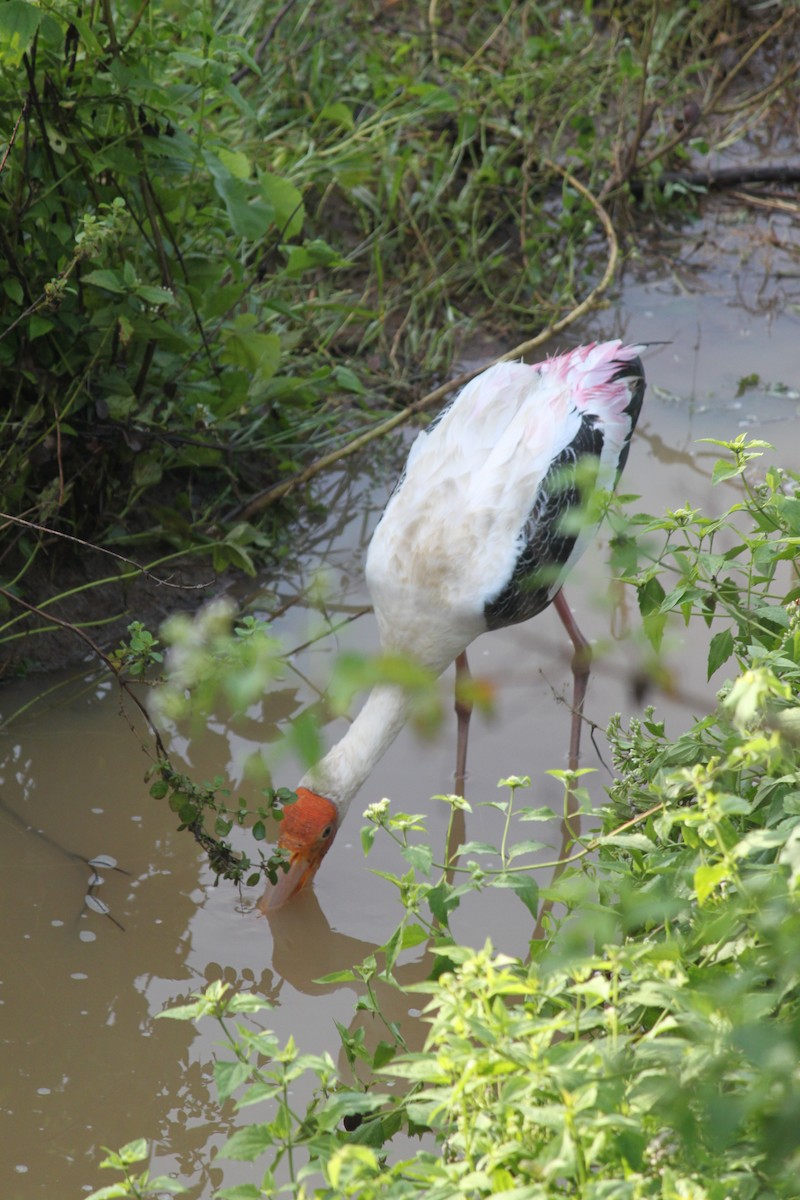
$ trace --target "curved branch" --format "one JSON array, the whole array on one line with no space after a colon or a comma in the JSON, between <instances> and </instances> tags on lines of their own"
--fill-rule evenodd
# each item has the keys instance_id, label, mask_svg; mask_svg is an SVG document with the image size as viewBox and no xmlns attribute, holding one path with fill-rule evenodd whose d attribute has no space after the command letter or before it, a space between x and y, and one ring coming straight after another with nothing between
<instances>
[{"instance_id":1,"label":"curved branch","mask_svg":"<svg viewBox=\"0 0 800 1200\"><path fill-rule=\"evenodd\" d=\"M553 322L534 337L523 342L485 366L475 368L448 381L339 448L319 458L297 474L263 491L226 515L224 521L247 520L322 472L403 424L410 418L462 387L489 366L520 358L567 328L590 311L611 283L618 263L619 245L610 217L597 198L567 169L545 158L544 165L561 176L591 204L603 228L608 244L608 258L602 278L582 302L561 318Z\"/></svg>"}]
</instances>

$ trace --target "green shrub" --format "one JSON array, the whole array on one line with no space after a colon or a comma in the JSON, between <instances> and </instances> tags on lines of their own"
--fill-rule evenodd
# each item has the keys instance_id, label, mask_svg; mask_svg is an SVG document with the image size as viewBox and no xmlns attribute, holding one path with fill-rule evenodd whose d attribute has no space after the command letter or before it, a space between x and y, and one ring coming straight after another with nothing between
<instances>
[{"instance_id":1,"label":"green shrub","mask_svg":"<svg viewBox=\"0 0 800 1200\"><path fill-rule=\"evenodd\" d=\"M709 672L720 666L722 635L738 662L715 710L670 742L652 710L625 730L616 718L609 733L618 771L597 834L576 840L552 883L537 889L526 859L537 845L514 839L518 821L556 821L555 813L518 803L528 779L506 779L502 836L497 847L469 842L450 859L430 846L419 814L392 814L388 801L370 806L362 839L367 852L378 835L395 839L409 868L403 875L385 875L403 910L398 928L374 956L326 981L358 980L367 990L359 1006L374 1013L383 1033L376 1047L340 1028L346 1060L369 1069L367 1083L346 1084L329 1056L303 1056L293 1044L236 1022L238 1015L270 1007L255 994L235 996L220 982L164 1017L219 1020L229 1052L214 1068L220 1102L236 1094L238 1106L263 1105L263 1119L234 1132L221 1154L258 1164L258 1182L224 1190L229 1200L258 1200L287 1175L286 1192L298 1196L444 1200L498 1196L511 1200L773 1200L795 1200L800 1167L800 806L799 733L800 629L796 589L783 590L779 575L793 560L800 522L800 475L771 468L761 483L750 482L751 466L766 445L737 438L714 473L717 482L744 476L739 500L715 521L686 510L635 520L635 543L618 520L617 545L639 590L649 636L658 645L672 610L710 625ZM555 904L526 962L483 948L455 944L448 920L465 893L511 885L532 913ZM434 956L429 980L413 989L428 995L425 1050L409 1054L400 1028L381 1014L375 983L398 984L394 971L401 952L425 943ZM317 1079L317 1093L303 1114L291 1109L290 1086L303 1073ZM428 1136L414 1157L391 1158L391 1139L399 1131ZM558 772L588 813L591 807L574 777ZM669 594L659 582L668 572L677 572ZM465 800L442 796L454 813Z\"/></svg>"}]
</instances>

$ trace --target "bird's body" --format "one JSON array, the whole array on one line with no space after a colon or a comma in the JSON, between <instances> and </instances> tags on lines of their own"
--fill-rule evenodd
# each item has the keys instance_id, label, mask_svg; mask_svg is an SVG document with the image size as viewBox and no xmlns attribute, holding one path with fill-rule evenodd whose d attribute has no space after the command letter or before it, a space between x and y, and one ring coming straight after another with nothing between
<instances>
[{"instance_id":1,"label":"bird's body","mask_svg":"<svg viewBox=\"0 0 800 1200\"><path fill-rule=\"evenodd\" d=\"M568 573L596 532L599 518L586 512L591 492L612 490L625 461L645 389L638 347L613 342L581 348L536 365L499 363L472 380L412 446L403 474L374 533L367 556L366 573L384 652L408 656L438 674L457 658L480 633L531 618L553 601ZM376 686L347 734L300 783L297 802L285 811L280 841L298 862L295 881L279 881L272 908L312 877L356 792L407 719L409 700L401 688ZM314 829L326 834L313 854L305 843Z\"/></svg>"}]
</instances>

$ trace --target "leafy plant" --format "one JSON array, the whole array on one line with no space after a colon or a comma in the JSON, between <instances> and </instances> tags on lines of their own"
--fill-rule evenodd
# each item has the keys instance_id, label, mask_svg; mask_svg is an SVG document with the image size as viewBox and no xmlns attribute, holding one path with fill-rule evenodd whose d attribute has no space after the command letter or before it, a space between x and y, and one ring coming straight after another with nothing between
<instances>
[{"instance_id":1,"label":"leafy plant","mask_svg":"<svg viewBox=\"0 0 800 1200\"><path fill-rule=\"evenodd\" d=\"M623 578L635 585L647 635L658 653L669 614L680 613L685 622L699 614L713 631L708 650L708 678L736 654L740 667L755 656L761 660L780 647L792 624L800 588L796 569L797 547L800 542L800 475L788 469L770 468L758 484L751 483L747 468L773 446L742 434L731 442L704 439L728 452L715 464L711 481L718 485L741 479L745 495L719 518L708 518L696 510L681 508L656 518L641 513L614 537L615 563Z\"/></svg>"},{"instance_id":2,"label":"leafy plant","mask_svg":"<svg viewBox=\"0 0 800 1200\"><path fill-rule=\"evenodd\" d=\"M188 1190L185 1186L166 1176L151 1177L148 1169L135 1173L131 1170L135 1165L147 1160L149 1156L149 1146L145 1139L138 1139L114 1151L107 1151L107 1157L98 1165L103 1169L116 1170L122 1174L121 1180L98 1190L92 1194L94 1200L145 1200L149 1197L161 1196L165 1193L172 1195L178 1195Z\"/></svg>"},{"instance_id":3,"label":"leafy plant","mask_svg":"<svg viewBox=\"0 0 800 1200\"><path fill-rule=\"evenodd\" d=\"M351 1080L345 1081L328 1056L306 1056L268 1032L231 1024L239 1014L269 1008L257 995L235 996L220 982L165 1016L194 1020L212 1016L221 1024L226 1051L214 1067L219 1099L266 1106L263 1119L234 1133L221 1153L260 1164L260 1182L225 1189L227 1200L254 1200L281 1185L294 1197L479 1198L608 1200L795 1200L800 1164L797 1123L800 1112L800 708L800 620L796 598L778 583L794 541L799 477L770 467L761 483L751 475L765 444L735 439L714 474L722 487L735 480L739 498L714 522L695 512L636 518L636 553L647 565L632 578L651 603L661 573L678 573L673 601L661 584L663 612L701 618L712 630L708 666L717 660L718 633L730 628L737 674L722 688L718 708L671 741L652 709L624 730L618 717L608 731L618 771L596 833L575 838L553 882L537 889L525 860L537 844L515 838L521 823L558 820L556 813L517 803L529 779L504 779L499 845L461 844L434 853L421 814L392 813L388 801L369 807L362 842L367 853L378 835L395 840L408 868L403 874L384 873L402 913L397 928L375 955L326 981L358 980L367 990L360 1004L381 1023L377 1046L341 1029ZM454 942L449 917L467 892L513 886L533 914L551 905L544 938L531 941L528 961ZM413 989L428 997L425 1050L410 1054L401 1029L381 1012L376 982L396 985L399 955L424 944L432 956L428 979ZM316 1081L316 1094L303 1113L293 1110L289 1088L303 1073ZM427 1135L416 1154L390 1158L391 1139L399 1132ZM620 526L617 550L631 566L633 553ZM464 799L439 796L456 814ZM561 772L566 791L579 782ZM639 529L666 539L643 541ZM656 644L664 629L649 625Z\"/></svg>"}]
</instances>

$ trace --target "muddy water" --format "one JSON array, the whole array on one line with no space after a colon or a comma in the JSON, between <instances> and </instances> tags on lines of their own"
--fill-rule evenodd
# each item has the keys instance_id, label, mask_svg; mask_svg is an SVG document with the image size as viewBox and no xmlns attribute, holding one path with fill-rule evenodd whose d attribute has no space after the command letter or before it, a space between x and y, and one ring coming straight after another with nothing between
<instances>
[{"instance_id":1,"label":"muddy water","mask_svg":"<svg viewBox=\"0 0 800 1200\"><path fill-rule=\"evenodd\" d=\"M447 812L428 797L452 789L456 730L450 710L437 739L425 741L406 730L379 765L330 853L315 890L267 921L254 908L258 895L212 886L211 874L190 839L174 832L174 817L146 791L147 740L110 686L86 673L44 681L51 695L14 717L43 688L40 679L4 689L5 726L0 747L0 852L3 886L0 944L0 1194L8 1200L77 1196L112 1179L96 1169L102 1150L143 1134L156 1142L155 1168L178 1173L204 1199L217 1187L259 1178L255 1167L213 1163L213 1153L236 1124L260 1115L217 1114L211 1072L218 1036L213 1028L152 1020L161 1009L220 977L264 995L277 1006L266 1022L309 1052L339 1052L334 1021L375 1034L367 1017L354 1015L356 987L320 985L313 980L359 961L390 934L399 916L391 889L368 868L399 869L402 863L380 838L367 864L359 847L360 812L372 800L388 795L398 809L427 812L434 846L442 846ZM730 437L745 428L778 444L780 461L795 467L800 456L798 397L775 386L798 387L796 294L779 246L791 231L774 221L745 232L723 209L690 243L663 244L664 266L651 281L629 280L614 308L599 314L574 339L623 335L631 340L670 342L649 352L649 394L626 472L624 489L641 494L641 508L652 512L689 503L715 513L732 501L733 490L709 488L713 449L696 443L702 437ZM470 741L468 838L497 842L501 815L480 803L497 797L497 779L511 773L532 775L529 803L559 805L559 789L543 771L565 764L568 735L569 655L556 616L548 611L531 624L478 640L471 653L473 671L491 681L497 694L494 716L476 716ZM263 581L263 609L291 600L324 572L331 619L356 611L366 602L361 577L364 549L394 475L388 463L370 471L321 483L320 495L333 509L328 523L309 531L300 569L292 579ZM284 681L235 731L214 722L200 740L174 739L173 754L198 780L224 774L237 789L249 754L279 740L285 723L324 691L332 659L344 647L375 648L374 624L366 616L294 655ZM590 685L587 713L603 727L612 711L636 712L631 684L639 651L623 634L638 622L630 597L612 605L602 541L577 570L568 592L583 629L606 650ZM456 934L477 945L489 936L504 951L523 953L532 927L527 912L509 893L465 902L454 921ZM681 629L674 629L668 651L675 696L652 696L674 733L712 702L701 651ZM275 625L288 647L303 645L323 624L318 612L296 602ZM381 998L414 1045L425 1035L415 1016L418 999L391 992ZM110 917L84 907L91 858L111 855L121 870L100 866L94 894L108 906ZM590 742L583 763L598 768L589 785L598 803L608 774ZM425 973L418 950L401 969L410 983ZM295 783L299 766L284 759L280 782ZM761 381L737 398L739 380L756 373ZM329 744L346 728L334 721L324 730Z\"/></svg>"}]
</instances>

